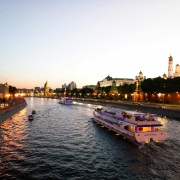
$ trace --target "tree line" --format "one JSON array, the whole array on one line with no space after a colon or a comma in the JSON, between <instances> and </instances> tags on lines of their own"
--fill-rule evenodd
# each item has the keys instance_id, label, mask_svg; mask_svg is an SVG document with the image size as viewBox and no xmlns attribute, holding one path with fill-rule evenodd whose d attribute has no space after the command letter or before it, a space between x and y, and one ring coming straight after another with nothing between
<instances>
[{"instance_id":1,"label":"tree line","mask_svg":"<svg viewBox=\"0 0 180 180\"><path fill-rule=\"evenodd\" d=\"M152 78L149 78L144 80L141 84L142 92L147 93L155 93L153 92L160 93L171 93L180 92L180 77L170 78L165 79L160 77L159 77L151 79ZM118 86L117 87L118 92L122 94L127 94L132 93L134 92L136 87L136 83L132 84L125 84ZM71 95L77 95L80 93L84 96L88 94L88 93L91 94L95 91L93 89L89 88L85 87L87 88L78 89L76 88L72 90L67 89L66 91L67 93L71 93ZM111 90L111 86L107 86L105 87L101 87L102 93L105 94L109 94L110 90ZM14 95L17 91L17 88L13 86L10 85L9 88L9 93ZM50 90L58 94L59 93L64 93L65 91L65 89L64 89L56 91L57 90Z\"/></svg>"}]
</instances>

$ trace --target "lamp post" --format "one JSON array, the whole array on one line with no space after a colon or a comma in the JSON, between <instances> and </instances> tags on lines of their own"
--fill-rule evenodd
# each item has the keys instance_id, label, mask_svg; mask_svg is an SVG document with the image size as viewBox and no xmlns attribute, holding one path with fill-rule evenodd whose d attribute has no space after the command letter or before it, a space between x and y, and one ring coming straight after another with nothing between
<instances>
[{"instance_id":1,"label":"lamp post","mask_svg":"<svg viewBox=\"0 0 180 180\"><path fill-rule=\"evenodd\" d=\"M162 94L163 102L163 107L164 105L164 95L166 94Z\"/></svg>"},{"instance_id":2,"label":"lamp post","mask_svg":"<svg viewBox=\"0 0 180 180\"><path fill-rule=\"evenodd\" d=\"M131 94L132 99L134 102L134 97L133 99L134 94Z\"/></svg>"}]
</instances>

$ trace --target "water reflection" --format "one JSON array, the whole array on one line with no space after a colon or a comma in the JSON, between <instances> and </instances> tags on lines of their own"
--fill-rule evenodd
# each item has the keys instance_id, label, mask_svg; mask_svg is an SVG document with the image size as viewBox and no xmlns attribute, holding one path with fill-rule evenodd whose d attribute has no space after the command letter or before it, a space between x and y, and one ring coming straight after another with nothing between
<instances>
[{"instance_id":1,"label":"water reflection","mask_svg":"<svg viewBox=\"0 0 180 180\"><path fill-rule=\"evenodd\" d=\"M28 107L22 111L0 125L0 179L177 179L180 172L180 154L179 150L180 146L179 136L180 122L175 120L171 120L163 118L159 118L163 125L162 129L167 132L167 141L164 143L155 143L145 144L140 146L107 129L95 123L91 119L93 110L97 105L78 103L68 106L58 104L58 100L52 100L40 98L27 98ZM27 121L27 115L31 113L32 109L35 109L37 113L33 122Z\"/></svg>"}]
</instances>

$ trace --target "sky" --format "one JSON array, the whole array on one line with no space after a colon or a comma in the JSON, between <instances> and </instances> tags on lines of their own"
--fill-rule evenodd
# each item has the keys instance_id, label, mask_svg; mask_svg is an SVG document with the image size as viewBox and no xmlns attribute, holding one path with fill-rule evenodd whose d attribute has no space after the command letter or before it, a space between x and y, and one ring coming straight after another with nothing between
<instances>
[{"instance_id":1,"label":"sky","mask_svg":"<svg viewBox=\"0 0 180 180\"><path fill-rule=\"evenodd\" d=\"M168 74L168 58L171 54L173 58L174 70L176 64L180 64L180 0L42 0L0 0L0 83L5 83L20 88L26 88L43 87L46 81L52 89L61 88L64 83L68 84L73 81L77 84L77 88L81 88L86 85L95 85L109 75L114 78L134 78L141 71L146 78L152 78Z\"/></svg>"}]
</instances>

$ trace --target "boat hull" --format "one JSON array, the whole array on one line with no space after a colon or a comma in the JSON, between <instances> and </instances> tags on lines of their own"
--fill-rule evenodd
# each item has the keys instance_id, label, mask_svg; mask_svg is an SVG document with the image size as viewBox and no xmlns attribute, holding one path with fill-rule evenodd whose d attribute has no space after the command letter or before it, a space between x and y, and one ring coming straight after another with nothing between
<instances>
[{"instance_id":1,"label":"boat hull","mask_svg":"<svg viewBox=\"0 0 180 180\"><path fill-rule=\"evenodd\" d=\"M161 142L165 141L166 137L165 132L161 131L155 131L157 132L142 133L135 133L135 137L137 142L140 143L147 142L145 143L152 141L157 142Z\"/></svg>"},{"instance_id":2,"label":"boat hull","mask_svg":"<svg viewBox=\"0 0 180 180\"><path fill-rule=\"evenodd\" d=\"M101 120L96 117L94 117L94 121L99 124L103 126L104 126L110 130L123 136L126 138L127 138L133 141L136 141L136 139L133 132L130 132L121 128L116 125L112 125L112 124Z\"/></svg>"},{"instance_id":3,"label":"boat hull","mask_svg":"<svg viewBox=\"0 0 180 180\"><path fill-rule=\"evenodd\" d=\"M74 103L70 102L59 102L59 104L72 105Z\"/></svg>"}]
</instances>

